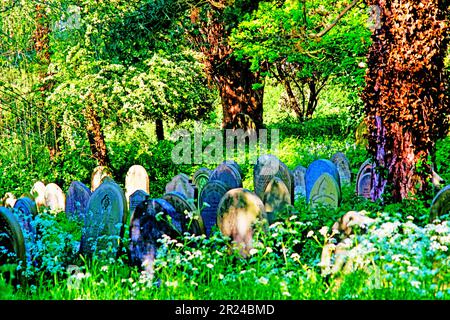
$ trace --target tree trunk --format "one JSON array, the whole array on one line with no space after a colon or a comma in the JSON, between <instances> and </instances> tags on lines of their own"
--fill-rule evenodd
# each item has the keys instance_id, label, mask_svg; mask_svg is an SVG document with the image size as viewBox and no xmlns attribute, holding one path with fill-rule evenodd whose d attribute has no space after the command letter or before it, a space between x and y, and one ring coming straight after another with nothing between
<instances>
[{"instance_id":1,"label":"tree trunk","mask_svg":"<svg viewBox=\"0 0 450 320\"><path fill-rule=\"evenodd\" d=\"M367 5L376 5L379 9L381 23L372 35L372 45L369 51L366 84L362 97L365 103L366 121L368 125L368 149L374 160L372 176L372 200L380 199L386 191L392 193L393 201L399 201L420 191L425 191L429 188L432 175L432 161L434 157L436 140L444 136L448 128L447 117L449 110L447 90L447 78L444 74L444 59L447 48L447 34L446 7L443 0L436 0L424 2L417 0L368 0Z\"/></svg>"},{"instance_id":2,"label":"tree trunk","mask_svg":"<svg viewBox=\"0 0 450 320\"><path fill-rule=\"evenodd\" d=\"M99 166L104 166L109 167L110 162L108 154L104 136L99 117L94 108L88 104L84 111L84 115L86 120L86 129L91 150L93 156L97 161Z\"/></svg>"},{"instance_id":3,"label":"tree trunk","mask_svg":"<svg viewBox=\"0 0 450 320\"><path fill-rule=\"evenodd\" d=\"M156 119L155 124L156 126L156 130L155 130L158 142L159 141L163 141L164 139L164 128L163 121L160 119Z\"/></svg>"}]
</instances>

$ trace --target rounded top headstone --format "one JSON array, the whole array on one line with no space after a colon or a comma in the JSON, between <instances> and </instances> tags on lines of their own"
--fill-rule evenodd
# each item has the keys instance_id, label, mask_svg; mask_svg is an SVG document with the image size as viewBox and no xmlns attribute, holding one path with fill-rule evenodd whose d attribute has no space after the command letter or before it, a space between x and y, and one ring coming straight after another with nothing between
<instances>
[{"instance_id":1,"label":"rounded top headstone","mask_svg":"<svg viewBox=\"0 0 450 320\"><path fill-rule=\"evenodd\" d=\"M337 152L332 156L331 161L335 164L337 168L339 173L341 187L343 185L347 185L351 183L351 174L350 165L348 160L344 153L341 152Z\"/></svg>"},{"instance_id":2,"label":"rounded top headstone","mask_svg":"<svg viewBox=\"0 0 450 320\"><path fill-rule=\"evenodd\" d=\"M45 200L46 206L51 209L50 210L59 212L61 211L65 211L65 196L63 192L60 187L56 184L55 183L51 183L46 186L45 191Z\"/></svg>"},{"instance_id":3,"label":"rounded top headstone","mask_svg":"<svg viewBox=\"0 0 450 320\"><path fill-rule=\"evenodd\" d=\"M24 198L19 198L16 202L14 206L13 211L16 215L18 219L23 231L28 233L33 241L34 237L35 239L36 231L32 223L34 218L37 214L37 209L36 205L34 201L27 197L22 197Z\"/></svg>"},{"instance_id":4,"label":"rounded top headstone","mask_svg":"<svg viewBox=\"0 0 450 320\"><path fill-rule=\"evenodd\" d=\"M439 191L436 195L432 201L430 211L430 215L429 222L431 223L437 218L441 216L450 212L450 184Z\"/></svg>"},{"instance_id":5,"label":"rounded top headstone","mask_svg":"<svg viewBox=\"0 0 450 320\"><path fill-rule=\"evenodd\" d=\"M31 195L32 195L37 206L39 208L46 205L45 200L45 192L46 188L45 184L41 181L37 181L32 187L30 191Z\"/></svg>"},{"instance_id":6,"label":"rounded top headstone","mask_svg":"<svg viewBox=\"0 0 450 320\"><path fill-rule=\"evenodd\" d=\"M239 174L242 180L243 176L243 172L242 169L238 163L236 161L232 160L224 160L223 163L236 169Z\"/></svg>"},{"instance_id":7,"label":"rounded top headstone","mask_svg":"<svg viewBox=\"0 0 450 320\"><path fill-rule=\"evenodd\" d=\"M261 199L252 192L246 189L240 188L228 190L222 198L218 206L217 215L217 223L222 234L231 238L239 248L241 255L247 256L252 247L254 228L255 222L259 220L265 221L266 215Z\"/></svg>"},{"instance_id":8,"label":"rounded top headstone","mask_svg":"<svg viewBox=\"0 0 450 320\"><path fill-rule=\"evenodd\" d=\"M299 197L300 196L306 197L306 189L305 180L306 168L300 165L293 170L294 182L294 192L295 198Z\"/></svg>"},{"instance_id":9,"label":"rounded top headstone","mask_svg":"<svg viewBox=\"0 0 450 320\"><path fill-rule=\"evenodd\" d=\"M91 190L94 191L99 187L102 182L102 179L107 176L112 176L110 169L104 166L97 166L93 171L91 177Z\"/></svg>"},{"instance_id":10,"label":"rounded top headstone","mask_svg":"<svg viewBox=\"0 0 450 320\"><path fill-rule=\"evenodd\" d=\"M223 163L221 163L211 174L209 181L220 181L227 185L228 189L238 188L242 187L242 180L240 175L238 171L233 167L227 164Z\"/></svg>"},{"instance_id":11,"label":"rounded top headstone","mask_svg":"<svg viewBox=\"0 0 450 320\"><path fill-rule=\"evenodd\" d=\"M2 199L2 202L5 207L13 208L17 200L14 194L10 192L7 192Z\"/></svg>"},{"instance_id":12,"label":"rounded top headstone","mask_svg":"<svg viewBox=\"0 0 450 320\"><path fill-rule=\"evenodd\" d=\"M366 173L361 176L360 177L357 182L357 193L359 196L363 196L364 198L369 199L371 198L371 176L372 176L370 172Z\"/></svg>"},{"instance_id":13,"label":"rounded top headstone","mask_svg":"<svg viewBox=\"0 0 450 320\"><path fill-rule=\"evenodd\" d=\"M324 172L316 180L310 193L310 200L309 202L312 208L314 208L319 204L326 206L329 206L333 208L337 208L339 206L340 198L341 197L339 184L333 176L326 172Z\"/></svg>"},{"instance_id":14,"label":"rounded top headstone","mask_svg":"<svg viewBox=\"0 0 450 320\"><path fill-rule=\"evenodd\" d=\"M263 201L265 208L265 210L269 218L269 223L272 223L276 217L276 213L283 210L288 206L292 204L289 189L281 179L277 177L273 177L268 184L264 193Z\"/></svg>"},{"instance_id":15,"label":"rounded top headstone","mask_svg":"<svg viewBox=\"0 0 450 320\"><path fill-rule=\"evenodd\" d=\"M200 195L201 191L206 183L207 183L212 172L210 169L204 168L199 168L193 175L192 179L193 183L197 186L197 188Z\"/></svg>"},{"instance_id":16,"label":"rounded top headstone","mask_svg":"<svg viewBox=\"0 0 450 320\"><path fill-rule=\"evenodd\" d=\"M174 191L175 191L179 192L183 194L189 199L194 199L196 195L195 193L195 189L192 185L189 180L189 177L185 174L181 173L183 174L179 174L172 178L172 180L166 185L165 192L168 193Z\"/></svg>"},{"instance_id":17,"label":"rounded top headstone","mask_svg":"<svg viewBox=\"0 0 450 320\"><path fill-rule=\"evenodd\" d=\"M223 182L216 180L207 182L200 195L200 200L199 207L201 210L201 215L205 228L205 232L207 236L209 236L212 228L216 224L217 220L217 208L220 201L223 196L229 189Z\"/></svg>"},{"instance_id":18,"label":"rounded top headstone","mask_svg":"<svg viewBox=\"0 0 450 320\"><path fill-rule=\"evenodd\" d=\"M162 198L170 203L180 215L182 217L183 225L186 226L182 229L192 233L198 235L205 233L203 221L200 215L196 214L197 210L195 206L192 202L192 200L189 200L181 193L174 191L165 194Z\"/></svg>"},{"instance_id":19,"label":"rounded top headstone","mask_svg":"<svg viewBox=\"0 0 450 320\"><path fill-rule=\"evenodd\" d=\"M66 198L66 204L65 209L67 217L71 219L78 219L84 221L85 216L89 199L92 193L90 189L80 181L73 181L69 187Z\"/></svg>"},{"instance_id":20,"label":"rounded top headstone","mask_svg":"<svg viewBox=\"0 0 450 320\"><path fill-rule=\"evenodd\" d=\"M327 173L333 177L337 182L340 190L340 178L338 170L335 164L329 160L321 159L312 162L308 167L305 175L306 193L306 197L308 202L310 199L310 193L316 181L323 173Z\"/></svg>"},{"instance_id":21,"label":"rounded top headstone","mask_svg":"<svg viewBox=\"0 0 450 320\"><path fill-rule=\"evenodd\" d=\"M26 259L26 250L24 236L19 222L15 215L8 209L4 207L0 207L0 265L22 261L25 265Z\"/></svg>"},{"instance_id":22,"label":"rounded top headstone","mask_svg":"<svg viewBox=\"0 0 450 320\"><path fill-rule=\"evenodd\" d=\"M125 193L128 203L129 201L129 197L137 190L142 190L149 194L149 178L147 172L143 166L139 165L132 165L129 169L126 175L125 181L125 185L126 193Z\"/></svg>"}]
</instances>

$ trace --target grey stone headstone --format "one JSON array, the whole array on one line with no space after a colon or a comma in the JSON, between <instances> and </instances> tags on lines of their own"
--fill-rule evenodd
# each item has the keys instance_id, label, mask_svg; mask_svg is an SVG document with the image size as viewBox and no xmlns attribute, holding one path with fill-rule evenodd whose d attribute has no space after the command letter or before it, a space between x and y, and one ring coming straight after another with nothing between
<instances>
[{"instance_id":1,"label":"grey stone headstone","mask_svg":"<svg viewBox=\"0 0 450 320\"><path fill-rule=\"evenodd\" d=\"M36 231L34 225L33 227L33 222L34 218L37 214L37 209L36 205L34 201L27 197L23 197L18 199L15 203L13 210L14 213L18 219L23 231L29 234L32 241L34 241L36 236Z\"/></svg>"},{"instance_id":2,"label":"grey stone headstone","mask_svg":"<svg viewBox=\"0 0 450 320\"><path fill-rule=\"evenodd\" d=\"M125 195L129 204L131 194L138 190L142 190L147 193L149 193L149 178L147 172L144 167L138 165L134 165L129 168L125 180L125 190L126 188Z\"/></svg>"},{"instance_id":3,"label":"grey stone headstone","mask_svg":"<svg viewBox=\"0 0 450 320\"><path fill-rule=\"evenodd\" d=\"M236 161L232 160L225 160L223 163L229 166L234 168L239 174L242 180L243 176L243 173L242 169L238 163Z\"/></svg>"},{"instance_id":4,"label":"grey stone headstone","mask_svg":"<svg viewBox=\"0 0 450 320\"><path fill-rule=\"evenodd\" d=\"M258 221L266 222L266 216L263 203L259 197L249 190L241 188L236 188L228 191L222 198L218 206L217 223L222 234L231 238L237 246L242 256L246 257L253 246L254 223Z\"/></svg>"},{"instance_id":5,"label":"grey stone headstone","mask_svg":"<svg viewBox=\"0 0 450 320\"><path fill-rule=\"evenodd\" d=\"M51 183L46 186L45 191L45 200L46 208L47 206L50 210L58 212L65 211L65 196L63 192L60 187L56 184L55 183Z\"/></svg>"},{"instance_id":6,"label":"grey stone headstone","mask_svg":"<svg viewBox=\"0 0 450 320\"><path fill-rule=\"evenodd\" d=\"M117 249L122 238L127 214L127 205L124 193L120 186L114 182L106 179L93 193L90 198L88 203L82 235L80 247L81 254L93 254L97 253L101 250ZM107 255L110 256L111 252L107 252Z\"/></svg>"},{"instance_id":7,"label":"grey stone headstone","mask_svg":"<svg viewBox=\"0 0 450 320\"><path fill-rule=\"evenodd\" d=\"M310 200L310 194L313 187L316 181L323 173L327 173L331 175L338 183L340 189L340 178L339 173L335 164L328 160L322 159L314 161L308 166L305 176L306 190L306 196L308 203Z\"/></svg>"},{"instance_id":8,"label":"grey stone headstone","mask_svg":"<svg viewBox=\"0 0 450 320\"><path fill-rule=\"evenodd\" d=\"M357 182L358 183L357 188L358 192L357 193L358 195L363 197L367 199L370 199L371 197L371 173L369 172L370 173L366 173L359 178Z\"/></svg>"},{"instance_id":9,"label":"grey stone headstone","mask_svg":"<svg viewBox=\"0 0 450 320\"><path fill-rule=\"evenodd\" d=\"M40 181L37 181L33 186L30 191L30 192L33 197L37 207L39 208L42 207L46 206L45 197L45 193L46 187L44 183Z\"/></svg>"},{"instance_id":10,"label":"grey stone headstone","mask_svg":"<svg viewBox=\"0 0 450 320\"><path fill-rule=\"evenodd\" d=\"M439 191L434 198L431 205L429 223L431 223L437 218L450 212L450 184Z\"/></svg>"},{"instance_id":11,"label":"grey stone headstone","mask_svg":"<svg viewBox=\"0 0 450 320\"><path fill-rule=\"evenodd\" d=\"M205 228L205 232L208 237L214 225L216 225L217 219L217 210L219 203L221 199L229 189L223 182L215 180L216 181L210 181L206 184L201 193L200 198L200 202L199 207L201 210L201 214L202 218Z\"/></svg>"},{"instance_id":12,"label":"grey stone headstone","mask_svg":"<svg viewBox=\"0 0 450 320\"><path fill-rule=\"evenodd\" d=\"M294 191L295 199L296 199L301 196L306 197L306 187L305 180L306 168L300 165L293 170L294 182Z\"/></svg>"},{"instance_id":13,"label":"grey stone headstone","mask_svg":"<svg viewBox=\"0 0 450 320\"><path fill-rule=\"evenodd\" d=\"M345 185L349 185L351 182L351 174L350 165L348 160L346 156L342 152L338 152L332 156L331 160L336 166L338 170L340 178L340 184L341 186Z\"/></svg>"},{"instance_id":14,"label":"grey stone headstone","mask_svg":"<svg viewBox=\"0 0 450 320\"><path fill-rule=\"evenodd\" d=\"M233 167L224 163L222 163L212 172L209 181L220 181L224 183L228 188L228 189L241 188L242 186L242 180L240 175L238 171Z\"/></svg>"},{"instance_id":15,"label":"grey stone headstone","mask_svg":"<svg viewBox=\"0 0 450 320\"><path fill-rule=\"evenodd\" d=\"M4 207L0 207L0 266L10 263L16 263L20 261L24 264L26 261L26 249L25 242L21 226L16 216L8 209Z\"/></svg>"},{"instance_id":16,"label":"grey stone headstone","mask_svg":"<svg viewBox=\"0 0 450 320\"><path fill-rule=\"evenodd\" d=\"M288 206L292 204L289 190L283 181L279 177L274 177L268 184L264 193L263 201L268 218L270 224L276 220L276 216L278 212L284 210Z\"/></svg>"},{"instance_id":17,"label":"grey stone headstone","mask_svg":"<svg viewBox=\"0 0 450 320\"><path fill-rule=\"evenodd\" d=\"M162 198L171 204L179 215L184 227L182 228L192 234L200 235L205 233L203 222L201 216L197 214L197 210L192 200L187 199L184 195L178 192L174 191L165 194Z\"/></svg>"},{"instance_id":18,"label":"grey stone headstone","mask_svg":"<svg viewBox=\"0 0 450 320\"><path fill-rule=\"evenodd\" d=\"M14 194L10 192L7 192L2 199L2 202L5 207L9 208L13 208L17 200Z\"/></svg>"},{"instance_id":19,"label":"grey stone headstone","mask_svg":"<svg viewBox=\"0 0 450 320\"><path fill-rule=\"evenodd\" d=\"M90 197L92 193L90 189L80 181L73 181L69 187L66 198L66 204L65 208L66 210L66 214L69 219L78 219L84 221L88 203Z\"/></svg>"},{"instance_id":20,"label":"grey stone headstone","mask_svg":"<svg viewBox=\"0 0 450 320\"><path fill-rule=\"evenodd\" d=\"M129 210L130 220L137 206L141 203L148 199L149 199L149 194L146 192L142 190L137 190L129 196Z\"/></svg>"},{"instance_id":21,"label":"grey stone headstone","mask_svg":"<svg viewBox=\"0 0 450 320\"><path fill-rule=\"evenodd\" d=\"M320 175L316 180L310 193L310 200L309 202L312 208L314 208L318 205L328 206L332 208L337 208L339 205L341 195L340 194L340 187L338 183L335 178L331 175L325 172Z\"/></svg>"},{"instance_id":22,"label":"grey stone headstone","mask_svg":"<svg viewBox=\"0 0 450 320\"><path fill-rule=\"evenodd\" d=\"M91 190L94 191L101 185L103 179L107 176L111 177L111 173L109 169L107 167L103 166L97 166L93 171L91 177Z\"/></svg>"},{"instance_id":23,"label":"grey stone headstone","mask_svg":"<svg viewBox=\"0 0 450 320\"><path fill-rule=\"evenodd\" d=\"M196 190L192 184L190 183L189 178L186 174L178 174L166 185L165 192L167 193L175 191L179 192L183 194L189 199L195 199L196 194Z\"/></svg>"}]
</instances>

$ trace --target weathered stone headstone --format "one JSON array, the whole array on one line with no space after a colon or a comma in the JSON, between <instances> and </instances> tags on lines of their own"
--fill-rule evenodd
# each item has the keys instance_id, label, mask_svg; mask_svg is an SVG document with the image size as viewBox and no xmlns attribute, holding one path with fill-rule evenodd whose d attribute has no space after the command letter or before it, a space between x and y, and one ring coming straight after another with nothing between
<instances>
[{"instance_id":1,"label":"weathered stone headstone","mask_svg":"<svg viewBox=\"0 0 450 320\"><path fill-rule=\"evenodd\" d=\"M242 180L243 176L244 178L242 168L240 166L236 161L232 160L225 160L223 163L234 168L239 174Z\"/></svg>"},{"instance_id":2,"label":"weathered stone headstone","mask_svg":"<svg viewBox=\"0 0 450 320\"><path fill-rule=\"evenodd\" d=\"M51 183L46 186L45 191L45 203L48 208L53 211L59 212L61 211L65 211L65 195L61 189L58 185L54 183Z\"/></svg>"},{"instance_id":3,"label":"weathered stone headstone","mask_svg":"<svg viewBox=\"0 0 450 320\"><path fill-rule=\"evenodd\" d=\"M331 160L336 166L338 170L340 179L340 184L341 186L345 185L349 185L351 182L351 174L350 165L348 160L346 156L342 152L338 152L332 156Z\"/></svg>"},{"instance_id":4,"label":"weathered stone headstone","mask_svg":"<svg viewBox=\"0 0 450 320\"><path fill-rule=\"evenodd\" d=\"M24 263L26 262L26 251L25 242L22 230L19 221L15 215L8 209L4 207L0 207L0 266L10 263L17 263L21 261Z\"/></svg>"},{"instance_id":5,"label":"weathered stone headstone","mask_svg":"<svg viewBox=\"0 0 450 320\"><path fill-rule=\"evenodd\" d=\"M306 197L306 189L305 180L306 168L300 165L293 170L294 182L294 191L295 199L296 199L301 196Z\"/></svg>"},{"instance_id":6,"label":"weathered stone headstone","mask_svg":"<svg viewBox=\"0 0 450 320\"><path fill-rule=\"evenodd\" d=\"M365 173L365 174L361 176L357 182L358 183L357 188L357 194L367 199L370 199L371 197L371 173Z\"/></svg>"},{"instance_id":7,"label":"weathered stone headstone","mask_svg":"<svg viewBox=\"0 0 450 320\"><path fill-rule=\"evenodd\" d=\"M13 208L17 200L13 193L9 192L7 192L2 199L2 202L5 207Z\"/></svg>"},{"instance_id":8,"label":"weathered stone headstone","mask_svg":"<svg viewBox=\"0 0 450 320\"><path fill-rule=\"evenodd\" d=\"M34 218L37 214L37 209L36 205L34 201L27 197L22 197L17 200L14 206L13 211L17 217L19 221L23 231L29 234L31 240L35 240L36 231L32 223Z\"/></svg>"},{"instance_id":9,"label":"weathered stone headstone","mask_svg":"<svg viewBox=\"0 0 450 320\"><path fill-rule=\"evenodd\" d=\"M45 199L45 191L46 187L44 183L41 181L37 181L33 186L30 191L30 192L33 197L37 207L38 208L46 206Z\"/></svg>"},{"instance_id":10,"label":"weathered stone headstone","mask_svg":"<svg viewBox=\"0 0 450 320\"><path fill-rule=\"evenodd\" d=\"M316 181L323 173L327 173L331 175L335 179L338 184L340 190L340 179L338 170L335 164L329 160L321 159L318 160L314 161L308 166L305 176L306 192L306 196L308 203L310 200L310 194L313 187Z\"/></svg>"},{"instance_id":11,"label":"weathered stone headstone","mask_svg":"<svg viewBox=\"0 0 450 320\"><path fill-rule=\"evenodd\" d=\"M429 222L431 223L437 218L450 212L450 184L439 191L434 198L431 205Z\"/></svg>"},{"instance_id":12,"label":"weathered stone headstone","mask_svg":"<svg viewBox=\"0 0 450 320\"><path fill-rule=\"evenodd\" d=\"M220 181L224 183L227 187L228 189L241 188L242 186L242 180L240 175L238 171L233 167L224 163L222 163L212 172L209 181Z\"/></svg>"},{"instance_id":13,"label":"weathered stone headstone","mask_svg":"<svg viewBox=\"0 0 450 320\"><path fill-rule=\"evenodd\" d=\"M107 167L103 166L97 166L93 171L91 177L91 190L94 191L99 187L101 183L103 178L107 176L112 177L111 172Z\"/></svg>"},{"instance_id":14,"label":"weathered stone headstone","mask_svg":"<svg viewBox=\"0 0 450 320\"><path fill-rule=\"evenodd\" d=\"M290 195L289 190L283 181L279 177L274 177L268 184L264 193L263 201L267 215L269 223L273 223L275 221L277 212L284 210L288 206L292 204Z\"/></svg>"},{"instance_id":15,"label":"weathered stone headstone","mask_svg":"<svg viewBox=\"0 0 450 320\"><path fill-rule=\"evenodd\" d=\"M144 167L138 165L134 165L129 168L125 180L125 185L126 193L125 193L128 203L131 195L137 190L142 190L147 193L149 193L149 178L147 172Z\"/></svg>"},{"instance_id":16,"label":"weathered stone headstone","mask_svg":"<svg viewBox=\"0 0 450 320\"><path fill-rule=\"evenodd\" d=\"M184 195L178 192L174 191L165 194L162 198L168 202L173 206L177 213L179 213L182 219L183 226L183 230L187 231L193 234L199 235L205 233L204 225L201 216L197 214L197 210L195 206L192 201L187 199Z\"/></svg>"},{"instance_id":17,"label":"weathered stone headstone","mask_svg":"<svg viewBox=\"0 0 450 320\"><path fill-rule=\"evenodd\" d=\"M324 171L319 177L314 184L311 190L310 195L310 200L309 202L312 208L315 208L318 204L335 208L337 208L339 205L341 195L340 194L340 188L338 183L334 177L328 173Z\"/></svg>"},{"instance_id":18,"label":"weathered stone headstone","mask_svg":"<svg viewBox=\"0 0 450 320\"><path fill-rule=\"evenodd\" d=\"M249 252L253 247L254 224L259 220L264 222L267 218L265 212L263 203L258 196L249 190L241 188L237 188L228 191L222 198L218 206L217 219L217 223L222 234L226 236L231 237L237 246L242 256L247 256Z\"/></svg>"},{"instance_id":19,"label":"weathered stone headstone","mask_svg":"<svg viewBox=\"0 0 450 320\"><path fill-rule=\"evenodd\" d=\"M371 173L372 168L373 164L371 160L369 159L368 159L361 165L357 174L356 180L358 186L358 181L363 175L367 173Z\"/></svg>"},{"instance_id":20,"label":"weathered stone headstone","mask_svg":"<svg viewBox=\"0 0 450 320\"><path fill-rule=\"evenodd\" d=\"M193 175L192 181L196 186L198 190L199 195L206 184L207 183L212 172L212 171L206 168L199 168Z\"/></svg>"},{"instance_id":21,"label":"weathered stone headstone","mask_svg":"<svg viewBox=\"0 0 450 320\"><path fill-rule=\"evenodd\" d=\"M130 227L130 243L129 248L130 260L133 265L143 266L145 268L152 264L155 257L156 251L159 245L158 241L163 235L167 235L173 238L177 237L182 231L181 226L181 221L178 220L179 216L173 207L166 201L162 199L148 199L137 206L132 217Z\"/></svg>"},{"instance_id":22,"label":"weathered stone headstone","mask_svg":"<svg viewBox=\"0 0 450 320\"><path fill-rule=\"evenodd\" d=\"M139 204L149 199L149 194L146 192L142 190L137 190L132 194L130 195L129 200L129 210L130 220L135 210Z\"/></svg>"},{"instance_id":23,"label":"weathered stone headstone","mask_svg":"<svg viewBox=\"0 0 450 320\"><path fill-rule=\"evenodd\" d=\"M92 193L90 189L85 185L79 181L73 181L69 187L66 198L66 204L65 208L66 214L69 219L78 219L84 221L87 208L88 202Z\"/></svg>"},{"instance_id":24,"label":"weathered stone headstone","mask_svg":"<svg viewBox=\"0 0 450 320\"><path fill-rule=\"evenodd\" d=\"M178 174L166 185L165 192L167 193L175 191L179 192L183 194L189 199L195 199L196 194L196 190L192 184L190 183L189 178L186 174Z\"/></svg>"},{"instance_id":25,"label":"weathered stone headstone","mask_svg":"<svg viewBox=\"0 0 450 320\"><path fill-rule=\"evenodd\" d=\"M87 205L88 209L85 216L85 221L83 229L80 247L81 254L90 254L97 253L101 250L107 250L112 249L113 252L118 247L122 237L127 214L127 204L123 191L117 183L106 180L95 190L91 196Z\"/></svg>"},{"instance_id":26,"label":"weathered stone headstone","mask_svg":"<svg viewBox=\"0 0 450 320\"><path fill-rule=\"evenodd\" d=\"M199 207L201 210L201 214L205 228L205 232L207 236L209 236L212 228L216 224L217 220L217 210L219 203L221 199L229 189L224 183L220 181L215 180L213 181L209 181L204 187L200 196L200 200Z\"/></svg>"},{"instance_id":27,"label":"weathered stone headstone","mask_svg":"<svg viewBox=\"0 0 450 320\"><path fill-rule=\"evenodd\" d=\"M294 178L292 173L286 165L282 162L274 155L261 155L258 159L254 167L253 177L254 181L254 189L256 194L262 199L264 196L264 192L268 184L272 178L276 176L283 180L289 191L291 195L291 203L295 202L294 201Z\"/></svg>"}]
</instances>

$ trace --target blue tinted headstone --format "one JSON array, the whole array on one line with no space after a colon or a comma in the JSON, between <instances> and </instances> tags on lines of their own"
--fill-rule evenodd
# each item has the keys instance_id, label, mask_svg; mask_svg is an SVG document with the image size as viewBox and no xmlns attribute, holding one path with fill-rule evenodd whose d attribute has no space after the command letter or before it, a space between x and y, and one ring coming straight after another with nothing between
<instances>
[{"instance_id":1,"label":"blue tinted headstone","mask_svg":"<svg viewBox=\"0 0 450 320\"><path fill-rule=\"evenodd\" d=\"M131 194L129 198L129 208L130 220L137 206L144 201L149 198L149 194L146 192L142 190L137 190Z\"/></svg>"},{"instance_id":2,"label":"blue tinted headstone","mask_svg":"<svg viewBox=\"0 0 450 320\"><path fill-rule=\"evenodd\" d=\"M228 189L241 188L242 186L242 181L241 177L239 173L235 168L228 165L224 163L222 163L212 172L209 181L220 181L224 183L227 187Z\"/></svg>"},{"instance_id":3,"label":"blue tinted headstone","mask_svg":"<svg viewBox=\"0 0 450 320\"><path fill-rule=\"evenodd\" d=\"M79 219L84 221L85 215L87 208L88 202L90 198L92 193L90 189L80 181L73 181L69 187L66 198L66 204L65 208L67 217L71 219Z\"/></svg>"},{"instance_id":4,"label":"blue tinted headstone","mask_svg":"<svg viewBox=\"0 0 450 320\"><path fill-rule=\"evenodd\" d=\"M306 194L307 201L309 201L311 191L316 181L323 173L327 173L331 175L336 181L340 188L340 180L339 173L335 164L328 160L323 159L319 159L311 163L307 168L305 176Z\"/></svg>"},{"instance_id":5,"label":"blue tinted headstone","mask_svg":"<svg viewBox=\"0 0 450 320\"><path fill-rule=\"evenodd\" d=\"M220 181L215 180L213 181L209 181L205 186L200 196L200 201L199 208L201 208L201 214L205 228L206 235L209 236L212 228L217 222L217 210L219 203L221 199L229 189L224 183Z\"/></svg>"}]
</instances>

